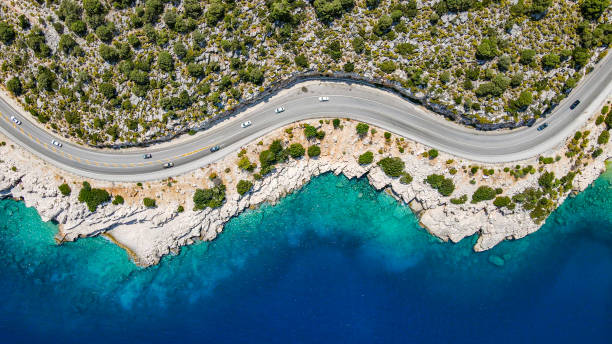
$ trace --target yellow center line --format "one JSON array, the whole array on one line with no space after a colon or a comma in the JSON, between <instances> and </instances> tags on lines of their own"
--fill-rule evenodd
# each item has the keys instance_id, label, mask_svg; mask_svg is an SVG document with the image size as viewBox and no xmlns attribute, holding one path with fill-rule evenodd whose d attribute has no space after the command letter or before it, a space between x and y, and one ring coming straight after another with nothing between
<instances>
[{"instance_id":1,"label":"yellow center line","mask_svg":"<svg viewBox=\"0 0 612 344\"><path fill-rule=\"evenodd\" d=\"M180 155L183 157L186 157L197 153L202 151L213 146L214 145L210 145L205 147L204 147L194 151Z\"/></svg>"},{"instance_id":2,"label":"yellow center line","mask_svg":"<svg viewBox=\"0 0 612 344\"><path fill-rule=\"evenodd\" d=\"M38 138L35 138L35 140L39 145L40 143L40 142Z\"/></svg>"},{"instance_id":3,"label":"yellow center line","mask_svg":"<svg viewBox=\"0 0 612 344\"><path fill-rule=\"evenodd\" d=\"M128 166L125 164L121 164L121 167L125 168Z\"/></svg>"},{"instance_id":4,"label":"yellow center line","mask_svg":"<svg viewBox=\"0 0 612 344\"><path fill-rule=\"evenodd\" d=\"M24 133L24 132L23 128L20 127L19 129L22 134Z\"/></svg>"},{"instance_id":5,"label":"yellow center line","mask_svg":"<svg viewBox=\"0 0 612 344\"><path fill-rule=\"evenodd\" d=\"M33 139L33 135L32 137L31 133L28 133L28 137L29 135L30 139Z\"/></svg>"}]
</instances>

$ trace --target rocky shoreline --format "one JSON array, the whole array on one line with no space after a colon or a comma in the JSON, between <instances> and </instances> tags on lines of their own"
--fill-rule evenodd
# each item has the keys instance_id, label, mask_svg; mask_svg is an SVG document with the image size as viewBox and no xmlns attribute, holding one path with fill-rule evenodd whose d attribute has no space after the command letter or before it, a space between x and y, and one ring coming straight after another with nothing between
<instances>
[{"instance_id":1,"label":"rocky shoreline","mask_svg":"<svg viewBox=\"0 0 612 344\"><path fill-rule=\"evenodd\" d=\"M102 235L127 251L136 264L146 267L157 264L164 255L178 252L182 246L214 239L223 229L225 223L245 210L267 203L275 203L286 195L299 189L314 177L324 173L342 174L349 178L367 178L370 184L378 190L385 190L402 202L410 206L424 228L441 240L457 242L476 233L479 237L474 247L476 251L486 250L505 240L521 238L538 230L543 223L535 223L528 211L518 207L511 209L495 206L492 201L456 204L450 201L453 196L472 195L479 186L486 185L503 189L503 195L511 197L530 187L537 187L540 174L550 170L560 177L573 170L578 172L574 178L571 193L581 192L605 170L605 162L610 156L612 144L607 142L602 153L593 159L590 155L578 164L565 154L569 148L567 143L545 155L558 158L552 163L543 164L538 158L507 164L478 164L440 152L436 158L425 157L429 147L395 136L385 137L383 129L375 128L365 137L359 137L354 130L358 122L343 119L341 128L334 128L328 120L309 120L278 129L242 148L251 161L257 161L257 155L275 139L280 139L285 146L297 142L307 145L314 143L303 136L301 125L310 124L328 133L319 143L321 155L313 159L307 156L276 165L273 171L259 180L254 180L252 190L241 197L235 189L240 179L253 179L253 173L238 168L236 155L231 154L222 160L187 174L166 180L146 183L115 183L89 180L93 187L106 189L113 195L123 195L125 204L103 204L94 212L90 212L85 204L78 201L78 191L84 179L64 172L33 156L0 135L0 141L8 143L0 148L0 198L12 198L24 201L26 206L36 208L43 221L56 221L59 226L57 243ZM221 207L213 209L194 210L193 194L196 188L207 188L215 185L210 175L218 175L216 182L227 186L226 200ZM385 157L400 157L413 180L407 184L386 175L376 162ZM455 188L451 197L444 197L424 181L430 174L441 174L453 181ZM606 127L595 123L596 114L580 131L589 130L585 152L597 146L597 137ZM506 173L517 165L538 167L538 173L533 172L519 178ZM362 166L356 159L367 150L374 154L374 163ZM70 196L63 196L57 189L64 182L72 188ZM155 199L158 205L153 208L144 207L143 197ZM559 206L571 192L567 190L555 200L554 208Z\"/></svg>"}]
</instances>

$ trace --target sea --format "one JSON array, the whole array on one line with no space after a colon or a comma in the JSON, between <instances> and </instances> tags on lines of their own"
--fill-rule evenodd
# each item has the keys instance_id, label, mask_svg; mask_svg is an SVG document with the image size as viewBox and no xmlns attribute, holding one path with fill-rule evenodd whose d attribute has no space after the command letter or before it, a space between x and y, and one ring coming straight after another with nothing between
<instances>
[{"instance_id":1,"label":"sea","mask_svg":"<svg viewBox=\"0 0 612 344\"><path fill-rule=\"evenodd\" d=\"M35 210L13 200L0 200L0 343L498 343L612 343L612 171L608 171L585 191L569 199L551 215L541 230L520 240L506 241L486 252L476 253L471 249L477 236L469 237L456 244L438 240L423 229L410 209L385 193L374 190L366 180L323 174L275 205L266 205L233 218L216 240L184 247L179 254L163 258L160 264L146 269L135 266L122 249L103 238L87 238L57 246L53 239L58 225L42 221Z\"/></svg>"}]
</instances>

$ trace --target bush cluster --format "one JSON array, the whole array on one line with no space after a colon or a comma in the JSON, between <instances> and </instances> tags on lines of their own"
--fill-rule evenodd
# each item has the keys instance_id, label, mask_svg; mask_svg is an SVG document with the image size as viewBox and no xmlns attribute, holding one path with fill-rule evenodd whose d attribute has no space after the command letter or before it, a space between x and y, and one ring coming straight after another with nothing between
<instances>
[{"instance_id":1,"label":"bush cluster","mask_svg":"<svg viewBox=\"0 0 612 344\"><path fill-rule=\"evenodd\" d=\"M95 188L91 188L91 185L85 181L79 193L78 200L83 203L87 204L89 211L94 212L98 206L109 201L110 201L110 194L106 190Z\"/></svg>"},{"instance_id":2,"label":"bush cluster","mask_svg":"<svg viewBox=\"0 0 612 344\"><path fill-rule=\"evenodd\" d=\"M240 180L237 185L237 191L241 196L245 194L251 190L253 186L253 184L251 181L245 180Z\"/></svg>"},{"instance_id":3,"label":"bush cluster","mask_svg":"<svg viewBox=\"0 0 612 344\"><path fill-rule=\"evenodd\" d=\"M208 189L196 189L193 198L194 206L194 210L202 210L208 207L212 208L216 208L220 207L223 203L225 199L225 194L226 188L224 184L220 184Z\"/></svg>"},{"instance_id":4,"label":"bush cluster","mask_svg":"<svg viewBox=\"0 0 612 344\"><path fill-rule=\"evenodd\" d=\"M497 194L496 190L488 186L480 186L473 194L471 203L476 203L487 200L491 200L495 198Z\"/></svg>"},{"instance_id":5,"label":"bush cluster","mask_svg":"<svg viewBox=\"0 0 612 344\"><path fill-rule=\"evenodd\" d=\"M71 189L69 185L65 183L64 183L58 187L59 190L63 196L69 196L71 193Z\"/></svg>"},{"instance_id":6,"label":"bush cluster","mask_svg":"<svg viewBox=\"0 0 612 344\"><path fill-rule=\"evenodd\" d=\"M398 177L402 175L405 167L405 163L398 157L390 158L392 157L387 157L380 160L377 165L381 167L385 173L387 175L391 177Z\"/></svg>"},{"instance_id":7,"label":"bush cluster","mask_svg":"<svg viewBox=\"0 0 612 344\"><path fill-rule=\"evenodd\" d=\"M432 188L436 189L441 195L446 197L451 195L455 188L455 186L452 180L444 177L443 175L435 174L430 174L424 181L429 184Z\"/></svg>"}]
</instances>

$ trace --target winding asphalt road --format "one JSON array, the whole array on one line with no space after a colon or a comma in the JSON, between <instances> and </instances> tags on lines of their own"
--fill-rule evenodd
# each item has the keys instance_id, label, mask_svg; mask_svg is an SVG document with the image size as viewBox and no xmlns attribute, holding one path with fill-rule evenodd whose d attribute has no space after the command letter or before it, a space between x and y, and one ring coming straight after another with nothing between
<instances>
[{"instance_id":1,"label":"winding asphalt road","mask_svg":"<svg viewBox=\"0 0 612 344\"><path fill-rule=\"evenodd\" d=\"M390 92L359 84L333 81L309 82L298 84L195 136L139 150L98 150L75 145L65 141L34 124L4 100L0 98L0 130L11 139L36 155L63 169L85 177L115 181L141 181L167 178L199 168L219 159L272 130L296 121L315 118L332 117L348 118L372 124L394 133L464 158L484 162L508 162L530 158L554 148L581 126L612 92L612 58L606 57L596 67L546 119L529 128L491 132L482 132L455 124ZM573 111L568 106L578 98L582 101ZM64 147L58 148L51 144L52 139L62 142ZM23 124L17 125L10 120L11 115L17 117ZM537 131L537 126L545 122L549 125L545 130ZM240 128L243 121L250 121L254 124L247 128ZM217 144L222 148L213 154L209 148ZM331 99L325 103L318 100L321 95L327 96ZM176 166L167 169L162 166L167 162L173 162ZM278 114L273 110L281 106L285 108L285 112ZM143 153L152 153L152 159L143 159Z\"/></svg>"}]
</instances>

